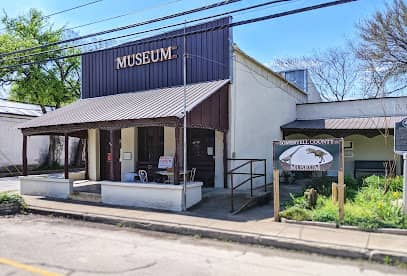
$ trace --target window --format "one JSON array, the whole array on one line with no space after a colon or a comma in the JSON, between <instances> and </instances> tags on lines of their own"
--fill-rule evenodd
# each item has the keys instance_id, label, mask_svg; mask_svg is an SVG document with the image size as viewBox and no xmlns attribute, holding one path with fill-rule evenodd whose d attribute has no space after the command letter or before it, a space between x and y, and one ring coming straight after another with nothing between
<instances>
[{"instance_id":1,"label":"window","mask_svg":"<svg viewBox=\"0 0 407 276\"><path fill-rule=\"evenodd\" d=\"M138 158L139 162L157 163L158 165L159 157L164 154L164 127L138 127Z\"/></svg>"}]
</instances>

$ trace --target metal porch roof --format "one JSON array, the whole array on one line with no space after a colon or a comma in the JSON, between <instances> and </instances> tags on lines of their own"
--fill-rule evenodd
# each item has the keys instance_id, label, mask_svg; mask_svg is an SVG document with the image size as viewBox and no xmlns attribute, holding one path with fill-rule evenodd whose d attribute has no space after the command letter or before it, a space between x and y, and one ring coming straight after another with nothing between
<instances>
[{"instance_id":1,"label":"metal porch roof","mask_svg":"<svg viewBox=\"0 0 407 276\"><path fill-rule=\"evenodd\" d=\"M177 86L179 87L164 88L132 93L127 93L101 97L93 98L81 99L71 104L19 125L19 129L24 129L40 127L55 126L96 122L115 121L175 117L182 118L184 102L184 86ZM188 112L216 92L231 80L226 80L207 82L187 85L187 110Z\"/></svg>"},{"instance_id":2,"label":"metal porch roof","mask_svg":"<svg viewBox=\"0 0 407 276\"><path fill-rule=\"evenodd\" d=\"M392 117L374 117L352 118L325 119L309 120L296 120L280 127L284 130L295 130L293 129L302 130L322 130L326 129L331 130L360 130L389 129L393 129L395 123L400 121L404 118L400 116L396 116Z\"/></svg>"}]
</instances>

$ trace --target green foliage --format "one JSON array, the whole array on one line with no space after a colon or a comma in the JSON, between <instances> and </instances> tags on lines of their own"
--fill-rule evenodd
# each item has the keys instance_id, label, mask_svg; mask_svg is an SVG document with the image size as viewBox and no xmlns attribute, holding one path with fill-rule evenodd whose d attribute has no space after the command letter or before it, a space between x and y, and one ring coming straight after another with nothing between
<instances>
[{"instance_id":1,"label":"green foliage","mask_svg":"<svg viewBox=\"0 0 407 276\"><path fill-rule=\"evenodd\" d=\"M312 213L312 220L316 221L327 222L337 222L338 220L338 206L331 201L330 198L324 197L320 197L318 201L317 207Z\"/></svg>"},{"instance_id":2,"label":"green foliage","mask_svg":"<svg viewBox=\"0 0 407 276\"><path fill-rule=\"evenodd\" d=\"M347 189L354 191L354 195L349 196L347 192L347 201L344 208L344 219L343 224L355 226L365 230L371 230L379 228L407 228L407 216L403 214L401 206L402 190L402 181L401 177L386 179L382 177L372 176L365 179L360 189L358 182L350 178L345 179L347 185ZM316 208L311 210L307 208L307 202L304 196L296 197L292 197L292 201L290 206L283 212L285 218L303 220L310 220L324 222L338 222L338 208L337 204L333 203L329 196L319 196Z\"/></svg>"},{"instance_id":3,"label":"green foliage","mask_svg":"<svg viewBox=\"0 0 407 276\"><path fill-rule=\"evenodd\" d=\"M326 176L321 176L323 177L318 177L313 179L312 182L307 188L315 188L313 189L317 190L318 194L325 196L330 196L332 188L332 182L334 182L334 180L332 177Z\"/></svg>"},{"instance_id":4,"label":"green foliage","mask_svg":"<svg viewBox=\"0 0 407 276\"><path fill-rule=\"evenodd\" d=\"M27 102L40 105L45 113L45 106L54 106L58 108L64 104L72 102L80 96L80 85L79 81L80 73L80 61L79 56L67 59L51 61L32 64L24 66L18 66L0 70L0 86L7 86L11 85L11 99ZM6 32L0 35L0 53L5 53L55 42L63 39L65 32L64 28L54 29L41 12L32 8L27 15L11 18L6 15L1 18L2 23L6 26ZM38 49L31 52L18 54L5 57L0 63L0 67L24 63L37 62L54 58L58 56L78 53L78 51L73 49L63 50L56 45L42 49ZM41 54L34 56L29 54L41 52ZM17 61L13 60L18 56Z\"/></svg>"},{"instance_id":5,"label":"green foliage","mask_svg":"<svg viewBox=\"0 0 407 276\"><path fill-rule=\"evenodd\" d=\"M25 209L26 205L23 198L19 195L14 193L5 192L1 192L3 193L0 193L0 205L3 204L8 204L13 203L19 205L21 209Z\"/></svg>"},{"instance_id":6,"label":"green foliage","mask_svg":"<svg viewBox=\"0 0 407 276\"><path fill-rule=\"evenodd\" d=\"M280 211L280 216L284 218L300 221L304 221L311 220L312 218L311 211L307 209L299 207L300 206L293 206L289 208L281 212Z\"/></svg>"}]
</instances>

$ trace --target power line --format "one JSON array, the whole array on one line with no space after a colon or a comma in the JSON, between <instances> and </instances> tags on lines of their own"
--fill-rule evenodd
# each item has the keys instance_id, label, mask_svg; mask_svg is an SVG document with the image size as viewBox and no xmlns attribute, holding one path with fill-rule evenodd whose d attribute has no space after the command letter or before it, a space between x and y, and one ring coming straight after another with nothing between
<instances>
[{"instance_id":1,"label":"power line","mask_svg":"<svg viewBox=\"0 0 407 276\"><path fill-rule=\"evenodd\" d=\"M242 1L243 0L223 0L225 1L217 2L212 4L189 10L180 12L173 14L154 19L119 27L99 32L81 36L74 38L67 39L51 43L41 45L29 48L27 48L11 52L0 54L0 57L8 56L13 54L22 53L38 49L42 49L48 47L70 42L87 38L102 35L127 29L137 27L154 23L194 13L206 10L223 6Z\"/></svg>"},{"instance_id":2,"label":"power line","mask_svg":"<svg viewBox=\"0 0 407 276\"><path fill-rule=\"evenodd\" d=\"M48 18L53 16L56 15L60 14L77 9L94 4L100 2L104 1L102 0L97 0L90 2L79 5L74 7L59 11L43 16L42 19ZM0 31L7 29L8 28L2 28Z\"/></svg>"},{"instance_id":3,"label":"power line","mask_svg":"<svg viewBox=\"0 0 407 276\"><path fill-rule=\"evenodd\" d=\"M72 30L85 27L88 26L100 23L105 22L116 19L128 16L134 14L142 13L143 12L165 6L178 2L182 1L184 0L172 0L174 1L169 1L164 3L152 6L148 8L146 8L142 10L138 9L139 10L134 10L130 12L114 16L101 19L95 21L80 25L68 28L65 30Z\"/></svg>"},{"instance_id":4,"label":"power line","mask_svg":"<svg viewBox=\"0 0 407 276\"><path fill-rule=\"evenodd\" d=\"M237 9L230 11L222 13L201 18L187 21L181 23L177 23L169 25L146 30L124 35L106 39L95 41L88 42L76 45L69 46L57 49L54 49L26 55L16 57L8 59L3 59L3 61L18 60L29 57L32 57L40 55L45 54L81 47L93 44L101 43L109 41L128 37L147 33L161 30L178 26L182 25L186 23L188 24L210 19L214 18L228 15L244 11L256 9L260 7L268 6L274 4L284 2L288 2L297 1L299 0L275 0L243 8Z\"/></svg>"},{"instance_id":5,"label":"power line","mask_svg":"<svg viewBox=\"0 0 407 276\"><path fill-rule=\"evenodd\" d=\"M177 38L179 37L188 36L200 33L221 29L237 27L239 26L277 18L309 11L338 5L357 1L359 0L338 0L320 4L287 11L283 12L250 19L221 25L215 27L197 30L186 33L152 39L146 39L142 41L138 41L131 43L126 44L126 46L131 46L148 43ZM88 54L98 53L107 49L99 49L99 50L84 52L86 53L81 53L63 56L55 58L46 59L41 61L37 61L29 62L13 65L2 67L0 69L7 69L20 66L36 64L68 58L76 57ZM123 45L112 47L108 49L117 49L123 47Z\"/></svg>"},{"instance_id":6,"label":"power line","mask_svg":"<svg viewBox=\"0 0 407 276\"><path fill-rule=\"evenodd\" d=\"M77 9L94 4L100 2L104 1L102 0L97 0L90 2L86 3L70 8L56 12L53 13L45 16L42 18L49 18L49 17L63 13Z\"/></svg>"}]
</instances>

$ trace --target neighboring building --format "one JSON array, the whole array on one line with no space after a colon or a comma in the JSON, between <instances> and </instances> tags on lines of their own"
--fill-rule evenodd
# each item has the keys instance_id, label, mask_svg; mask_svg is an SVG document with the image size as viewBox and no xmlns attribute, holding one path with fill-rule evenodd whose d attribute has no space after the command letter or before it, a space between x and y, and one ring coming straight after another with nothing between
<instances>
[{"instance_id":1,"label":"neighboring building","mask_svg":"<svg viewBox=\"0 0 407 276\"><path fill-rule=\"evenodd\" d=\"M41 108L37 105L23 103L0 99L0 171L7 171L7 166L11 171L16 172L15 166L21 166L22 144L23 136L18 128L18 125L25 122L42 115ZM27 157L28 165L38 165L46 158L48 151L49 139L46 135L41 137L31 137L29 141L29 147L32 148Z\"/></svg>"},{"instance_id":2,"label":"neighboring building","mask_svg":"<svg viewBox=\"0 0 407 276\"><path fill-rule=\"evenodd\" d=\"M372 150L376 151L381 142L379 136L383 125L367 130L365 125L351 124L349 128L340 128L335 132L331 132L328 124L323 123L308 133L303 124L306 120L317 120L362 117L381 117L384 113L376 114L377 106L363 103L364 112L356 112L355 107L346 103L310 103L320 99L314 90L303 91L301 82L294 84L255 60L233 44L231 31L220 27L232 19L225 18L186 28L187 78L186 90L183 86L183 29L82 56L82 99L74 103L21 125L24 136L54 134L65 135L67 143L70 137L79 137L87 140L87 178L100 184L102 203L180 210L182 198L180 185L158 184L158 175L173 176L172 183L177 184L183 163L183 125L184 91L186 91L187 130L187 170L196 168L196 175L187 185L187 207L199 202L201 195L201 186L221 188L231 187L226 172L242 164L242 159L266 159L266 183L272 183L272 141L282 139L283 135L289 138L328 134L340 137L351 135L367 135L366 142L374 138ZM27 178L22 193L49 194L66 198L73 189L67 165L65 171L66 181ZM390 156L390 150L385 146L374 156L362 148L369 144L352 138L355 156L359 160L387 160ZM140 169L147 170L149 182L142 184L128 184L129 178L138 174ZM158 168L160 156L174 157L174 167L164 172ZM49 191L59 186L44 186L45 191L31 190L44 181L59 183L61 189ZM263 163L256 164L252 170L258 172L264 170ZM258 178L253 185L263 185L265 180ZM304 82L310 84L306 70L303 74ZM404 110L400 114L390 113L394 122ZM352 173L352 166L349 162L346 173ZM235 184L244 178L236 178Z\"/></svg>"}]
</instances>

